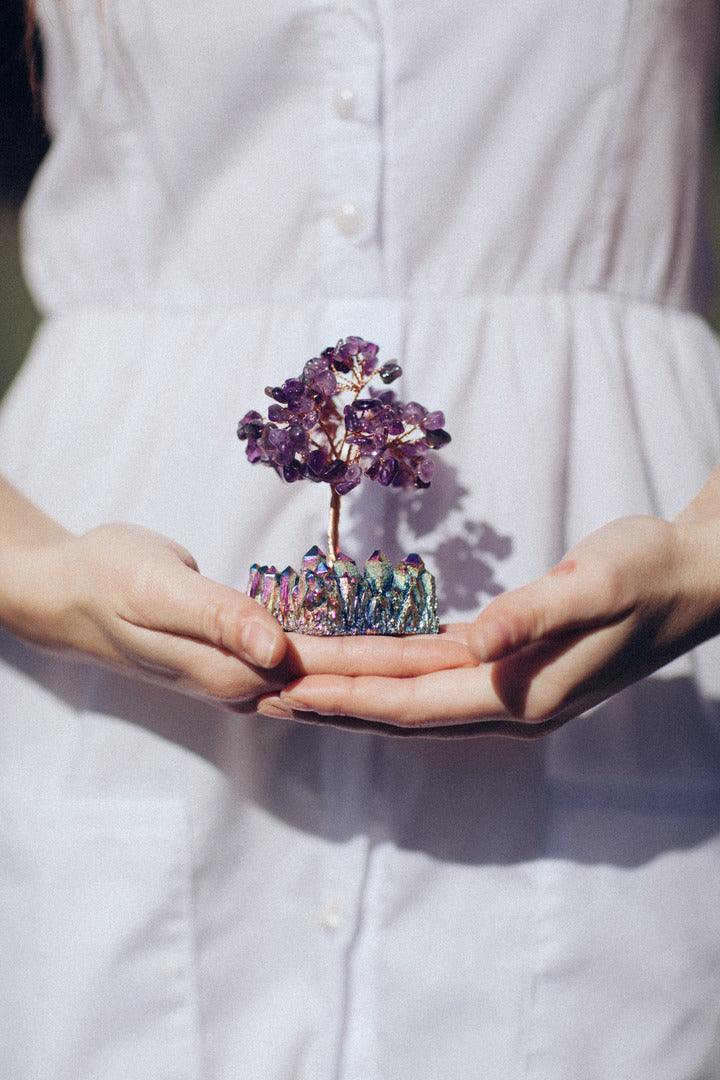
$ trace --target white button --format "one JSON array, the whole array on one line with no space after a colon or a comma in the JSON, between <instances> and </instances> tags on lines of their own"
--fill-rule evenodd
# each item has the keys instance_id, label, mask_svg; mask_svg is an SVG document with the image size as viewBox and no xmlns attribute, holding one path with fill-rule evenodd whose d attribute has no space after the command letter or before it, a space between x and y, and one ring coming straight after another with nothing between
<instances>
[{"instance_id":1,"label":"white button","mask_svg":"<svg viewBox=\"0 0 720 1080\"><path fill-rule=\"evenodd\" d=\"M353 201L343 201L337 208L335 214L335 221L338 229L347 236L351 236L357 233L360 227L360 216L358 207Z\"/></svg>"},{"instance_id":2,"label":"white button","mask_svg":"<svg viewBox=\"0 0 720 1080\"><path fill-rule=\"evenodd\" d=\"M344 119L349 119L353 117L355 110L355 94L351 86L342 86L337 89L335 94L334 101L335 111L339 118Z\"/></svg>"},{"instance_id":3,"label":"white button","mask_svg":"<svg viewBox=\"0 0 720 1080\"><path fill-rule=\"evenodd\" d=\"M322 927L328 930L335 930L339 928L342 915L341 904L338 898L332 897L321 910L319 920Z\"/></svg>"}]
</instances>

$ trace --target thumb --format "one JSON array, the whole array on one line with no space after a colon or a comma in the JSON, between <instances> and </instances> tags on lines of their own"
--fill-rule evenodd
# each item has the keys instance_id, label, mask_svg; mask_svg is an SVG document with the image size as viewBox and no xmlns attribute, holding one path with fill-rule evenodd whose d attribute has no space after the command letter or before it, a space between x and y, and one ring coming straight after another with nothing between
<instances>
[{"instance_id":1,"label":"thumb","mask_svg":"<svg viewBox=\"0 0 720 1080\"><path fill-rule=\"evenodd\" d=\"M530 583L505 593L493 600L479 615L473 625L468 641L469 646L482 663L497 660L546 637L607 622L613 616L608 610L604 590L591 582L573 560L565 560L542 577Z\"/></svg>"},{"instance_id":2,"label":"thumb","mask_svg":"<svg viewBox=\"0 0 720 1080\"><path fill-rule=\"evenodd\" d=\"M196 564L175 559L158 569L150 596L144 596L147 620L145 624L157 629L190 637L213 644L258 667L273 668L282 660L287 648L287 638L277 620L255 600L233 588L204 577L195 568Z\"/></svg>"}]
</instances>

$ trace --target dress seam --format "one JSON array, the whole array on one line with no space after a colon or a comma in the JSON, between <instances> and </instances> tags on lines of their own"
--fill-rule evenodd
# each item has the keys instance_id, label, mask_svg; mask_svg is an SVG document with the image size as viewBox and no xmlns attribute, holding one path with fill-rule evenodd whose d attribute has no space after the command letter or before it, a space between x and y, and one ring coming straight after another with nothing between
<instances>
[{"instance_id":1,"label":"dress seam","mask_svg":"<svg viewBox=\"0 0 720 1080\"><path fill-rule=\"evenodd\" d=\"M196 300L150 298L117 300L95 300L40 309L41 316L48 319L91 310L134 311L140 309L148 311L159 310L178 311L195 314L206 314L217 311L248 310L262 310L281 307L295 308L337 303L354 304L360 307L381 302L411 307L419 304L450 303L470 305L488 302L511 302L519 300L557 300L565 302L575 300L606 300L610 303L655 310L672 314L695 316L709 324L707 313L699 309L669 301L627 294L606 289L586 288L582 289L522 289L489 291L472 294L435 293L373 294L354 296L329 294L317 296L269 296L264 298Z\"/></svg>"}]
</instances>

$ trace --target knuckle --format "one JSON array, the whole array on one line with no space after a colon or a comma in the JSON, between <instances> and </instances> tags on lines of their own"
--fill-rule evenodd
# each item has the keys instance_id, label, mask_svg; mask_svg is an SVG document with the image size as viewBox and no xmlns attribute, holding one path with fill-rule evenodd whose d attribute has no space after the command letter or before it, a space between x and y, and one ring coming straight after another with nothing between
<instances>
[{"instance_id":1,"label":"knuckle","mask_svg":"<svg viewBox=\"0 0 720 1080\"><path fill-rule=\"evenodd\" d=\"M432 716L423 715L418 698L417 685L409 679L405 692L406 702L397 712L394 718L394 722L397 726L407 728L414 728L426 725L432 725L434 721Z\"/></svg>"},{"instance_id":2,"label":"knuckle","mask_svg":"<svg viewBox=\"0 0 720 1080\"><path fill-rule=\"evenodd\" d=\"M352 648L354 642L352 638L347 636L339 635L336 639L339 657L339 661L343 669L352 673L356 664L353 663L354 655Z\"/></svg>"},{"instance_id":3,"label":"knuckle","mask_svg":"<svg viewBox=\"0 0 720 1080\"><path fill-rule=\"evenodd\" d=\"M150 619L157 606L158 586L152 566L146 563L139 563L133 567L127 578L126 601L133 615L142 620Z\"/></svg>"},{"instance_id":4,"label":"knuckle","mask_svg":"<svg viewBox=\"0 0 720 1080\"><path fill-rule=\"evenodd\" d=\"M391 724L396 727L408 728L414 726L415 722L412 706L408 704L403 706L394 708L391 714L384 714L374 718L380 721Z\"/></svg>"},{"instance_id":5,"label":"knuckle","mask_svg":"<svg viewBox=\"0 0 720 1080\"><path fill-rule=\"evenodd\" d=\"M170 546L173 551L184 564L194 571L199 571L199 567L195 559L189 551L183 546L175 541L171 541Z\"/></svg>"},{"instance_id":6,"label":"knuckle","mask_svg":"<svg viewBox=\"0 0 720 1080\"><path fill-rule=\"evenodd\" d=\"M204 602L201 611L201 630L203 638L225 647L226 643L227 612L225 604L219 599L212 597Z\"/></svg>"},{"instance_id":7,"label":"knuckle","mask_svg":"<svg viewBox=\"0 0 720 1080\"><path fill-rule=\"evenodd\" d=\"M531 679L513 677L512 668L509 673L510 685L510 692L505 692L501 695L503 704L510 718L519 724L534 725L542 724L551 719L559 707L559 689L552 678L547 678L546 673L535 674Z\"/></svg>"},{"instance_id":8,"label":"knuckle","mask_svg":"<svg viewBox=\"0 0 720 1080\"><path fill-rule=\"evenodd\" d=\"M237 703L249 700L255 692L259 694L263 688L261 682L242 663L206 647L199 653L194 655L184 668L184 683L197 693L224 703Z\"/></svg>"},{"instance_id":9,"label":"knuckle","mask_svg":"<svg viewBox=\"0 0 720 1080\"><path fill-rule=\"evenodd\" d=\"M541 729L536 733L540 734L572 708L575 696L570 685L557 683L548 679L533 687L528 695L521 713L518 718L531 729Z\"/></svg>"},{"instance_id":10,"label":"knuckle","mask_svg":"<svg viewBox=\"0 0 720 1080\"><path fill-rule=\"evenodd\" d=\"M611 604L620 591L622 583L622 576L618 567L614 561L606 557L598 556L583 566L583 581L587 594L601 604Z\"/></svg>"},{"instance_id":11,"label":"knuckle","mask_svg":"<svg viewBox=\"0 0 720 1080\"><path fill-rule=\"evenodd\" d=\"M506 634L511 645L516 645L525 639L528 632L541 632L542 628L539 625L539 618L537 612L529 602L525 603L522 613L512 604L508 602L495 614L495 618Z\"/></svg>"},{"instance_id":12,"label":"knuckle","mask_svg":"<svg viewBox=\"0 0 720 1080\"><path fill-rule=\"evenodd\" d=\"M411 637L408 636L404 637L398 637L396 641L398 648L398 665L403 671L407 665L408 659L412 659L413 642Z\"/></svg>"},{"instance_id":13,"label":"knuckle","mask_svg":"<svg viewBox=\"0 0 720 1080\"><path fill-rule=\"evenodd\" d=\"M328 702L328 708L339 715L354 716L362 716L365 697L362 688L362 678L349 678L341 682L338 679L338 692L332 695ZM365 705L365 712L368 710Z\"/></svg>"},{"instance_id":14,"label":"knuckle","mask_svg":"<svg viewBox=\"0 0 720 1080\"><path fill-rule=\"evenodd\" d=\"M540 700L536 702L529 702L519 718L531 727L535 727L546 723L553 718L556 711L555 705L545 701Z\"/></svg>"},{"instance_id":15,"label":"knuckle","mask_svg":"<svg viewBox=\"0 0 720 1080\"><path fill-rule=\"evenodd\" d=\"M249 697L249 689L246 679L236 672L228 671L218 671L205 676L203 689L212 697L222 702L241 702Z\"/></svg>"},{"instance_id":16,"label":"knuckle","mask_svg":"<svg viewBox=\"0 0 720 1080\"><path fill-rule=\"evenodd\" d=\"M631 599L628 594L627 582L619 567L611 564L605 566L601 582L596 585L596 595L599 602L600 614L612 615L626 608Z\"/></svg>"},{"instance_id":17,"label":"knuckle","mask_svg":"<svg viewBox=\"0 0 720 1080\"><path fill-rule=\"evenodd\" d=\"M83 539L93 541L107 542L112 543L117 537L118 533L122 530L122 526L118 523L110 522L105 522L92 527L83 534Z\"/></svg>"}]
</instances>

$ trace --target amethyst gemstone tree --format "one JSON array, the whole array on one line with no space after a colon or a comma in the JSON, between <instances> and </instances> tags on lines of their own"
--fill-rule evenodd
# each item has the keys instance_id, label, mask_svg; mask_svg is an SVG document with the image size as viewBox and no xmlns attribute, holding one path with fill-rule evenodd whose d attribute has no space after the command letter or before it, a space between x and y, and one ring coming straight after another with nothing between
<instances>
[{"instance_id":1,"label":"amethyst gemstone tree","mask_svg":"<svg viewBox=\"0 0 720 1080\"><path fill-rule=\"evenodd\" d=\"M306 363L301 374L264 391L272 401L265 419L258 411L248 411L239 422L237 434L246 444L246 456L251 463L268 465L288 484L303 480L328 484L330 491L327 555L314 546L304 556L301 571L252 564L247 592L270 611L287 630L317 635L438 633L435 579L418 554L410 554L395 568L379 550L368 559L363 570L338 548L341 499L366 477L388 488L428 488L433 474L433 454L450 441L442 411L430 411L416 402L399 402L393 390L369 385L376 378L386 387L403 373L394 359L378 366L378 346L352 335L327 348Z\"/></svg>"}]
</instances>

